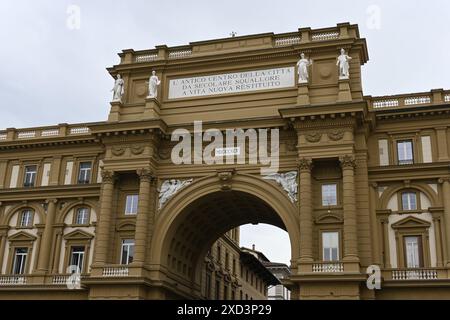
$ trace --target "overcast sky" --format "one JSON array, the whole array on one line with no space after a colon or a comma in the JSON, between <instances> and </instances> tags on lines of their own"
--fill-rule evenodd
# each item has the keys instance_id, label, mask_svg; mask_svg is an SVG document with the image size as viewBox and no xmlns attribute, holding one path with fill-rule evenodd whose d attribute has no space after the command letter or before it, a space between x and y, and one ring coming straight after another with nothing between
<instances>
[{"instance_id":1,"label":"overcast sky","mask_svg":"<svg viewBox=\"0 0 450 320\"><path fill-rule=\"evenodd\" d=\"M104 68L119 63L117 53L126 48L145 49L164 44L171 46L185 44L194 41L226 37L234 30L239 35L269 32L280 33L294 31L301 27L315 28L333 26L341 22L359 23L361 36L367 38L370 60L363 68L364 94L379 95L424 91L434 88L450 88L449 36L450 32L450 2L446 0L372 1L357 0L323 1L319 0L285 1L246 1L242 0L212 1L179 1L167 0L150 1L28 0L0 0L0 67L0 128L14 127L18 128L63 123L74 123L106 120L109 109L110 91L113 81ZM80 29L69 28L73 11L68 13L71 4L80 9ZM277 259L290 260L285 257L273 256Z\"/></svg>"}]
</instances>

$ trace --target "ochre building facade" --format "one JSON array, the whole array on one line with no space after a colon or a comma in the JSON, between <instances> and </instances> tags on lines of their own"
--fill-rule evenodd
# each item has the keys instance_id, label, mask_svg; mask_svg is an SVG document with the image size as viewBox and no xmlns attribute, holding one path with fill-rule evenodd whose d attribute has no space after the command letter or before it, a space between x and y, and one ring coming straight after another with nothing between
<instances>
[{"instance_id":1,"label":"ochre building facade","mask_svg":"<svg viewBox=\"0 0 450 320\"><path fill-rule=\"evenodd\" d=\"M369 59L366 41L359 36L358 26L344 23L334 27L316 30L305 28L285 34L270 33L196 42L176 47L158 46L154 49L141 51L125 50L119 54L120 63L108 69L112 77L123 79L123 95L112 103L108 119L97 123L70 124L0 131L0 298L139 299L215 298L215 293L205 294L205 262L214 243L227 232L243 224L268 223L286 230L289 234L291 255L290 275L281 282L291 290L291 299L357 299L450 298L450 138L449 133L450 91L439 89L418 93L381 97L364 96L360 70ZM172 161L171 153L176 144L172 134L180 128L192 134L197 120L202 120L202 131L214 128L224 131L231 128L279 130L279 171L268 178L261 175L262 162L207 164L196 161L179 165ZM156 93L149 96L148 82L153 70L160 81ZM367 284L369 266L380 283L380 289L370 289ZM74 268L81 272L81 283L72 287L66 284ZM241 152L250 155L252 150Z\"/></svg>"}]
</instances>

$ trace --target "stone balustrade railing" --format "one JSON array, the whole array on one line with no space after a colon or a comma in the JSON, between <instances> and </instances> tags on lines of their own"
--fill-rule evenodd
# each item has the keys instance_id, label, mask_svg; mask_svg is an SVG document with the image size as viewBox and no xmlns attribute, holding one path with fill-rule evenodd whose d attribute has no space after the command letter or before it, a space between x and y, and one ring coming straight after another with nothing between
<instances>
[{"instance_id":1,"label":"stone balustrade railing","mask_svg":"<svg viewBox=\"0 0 450 320\"><path fill-rule=\"evenodd\" d=\"M333 28L328 28L312 30L308 28L300 29L296 32L272 35L272 47L281 47L295 45L300 45L304 43L326 41L353 38L359 38L356 26L346 23L342 23ZM180 59L194 56L198 52L203 55L205 51L199 50L199 46L204 45L204 41L200 43L192 43L188 45L170 48L165 46L157 46L156 49L136 51L132 50L125 50L121 53L122 63L143 63L164 60L169 60ZM230 38L215 40L224 42L237 40L241 37ZM241 40L245 42L248 36ZM239 46L240 50L246 44Z\"/></svg>"},{"instance_id":2,"label":"stone balustrade railing","mask_svg":"<svg viewBox=\"0 0 450 320\"><path fill-rule=\"evenodd\" d=\"M439 278L438 275L438 270L436 269L399 269L397 270L392 270L392 280L399 280L397 281L406 280L436 280Z\"/></svg>"},{"instance_id":3,"label":"stone balustrade railing","mask_svg":"<svg viewBox=\"0 0 450 320\"><path fill-rule=\"evenodd\" d=\"M0 286L17 285L23 285L27 284L27 278L26 276L18 275L6 275L4 276L0 276Z\"/></svg>"},{"instance_id":4,"label":"stone balustrade railing","mask_svg":"<svg viewBox=\"0 0 450 320\"><path fill-rule=\"evenodd\" d=\"M0 142L15 141L27 140L47 138L62 137L72 136L89 135L90 131L86 124L78 125L74 125L62 124L55 127L49 127L26 129L21 129L9 128L3 131L0 131Z\"/></svg>"},{"instance_id":5,"label":"stone balustrade railing","mask_svg":"<svg viewBox=\"0 0 450 320\"><path fill-rule=\"evenodd\" d=\"M368 97L369 109L376 111L391 109L402 108L406 108L418 106L428 106L437 105L450 102L450 91L445 91L441 89L433 90L428 93L420 93L416 94L400 95L380 97Z\"/></svg>"},{"instance_id":6,"label":"stone balustrade railing","mask_svg":"<svg viewBox=\"0 0 450 320\"><path fill-rule=\"evenodd\" d=\"M313 263L312 266L312 272L315 273L339 273L344 271L344 264L340 262L321 262L319 263Z\"/></svg>"},{"instance_id":7,"label":"stone balustrade railing","mask_svg":"<svg viewBox=\"0 0 450 320\"><path fill-rule=\"evenodd\" d=\"M129 268L125 266L107 266L109 267L104 267L102 273L103 277L127 277L129 274Z\"/></svg>"}]
</instances>

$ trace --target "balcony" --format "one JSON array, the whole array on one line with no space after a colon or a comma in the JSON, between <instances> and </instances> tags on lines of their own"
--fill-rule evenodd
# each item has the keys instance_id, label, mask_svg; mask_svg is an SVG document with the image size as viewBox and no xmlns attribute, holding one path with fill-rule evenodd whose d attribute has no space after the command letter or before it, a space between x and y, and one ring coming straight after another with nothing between
<instances>
[{"instance_id":1,"label":"balcony","mask_svg":"<svg viewBox=\"0 0 450 320\"><path fill-rule=\"evenodd\" d=\"M341 262L321 262L319 263L313 263L312 266L312 272L315 273L342 273L344 270L344 264Z\"/></svg>"},{"instance_id":2,"label":"balcony","mask_svg":"<svg viewBox=\"0 0 450 320\"><path fill-rule=\"evenodd\" d=\"M0 286L7 286L26 285L27 283L28 277L25 275L3 275L5 276L0 276Z\"/></svg>"},{"instance_id":3,"label":"balcony","mask_svg":"<svg viewBox=\"0 0 450 320\"><path fill-rule=\"evenodd\" d=\"M103 268L102 276L105 277L125 277L129 276L129 270L128 266L120 265L116 265L118 266L108 266Z\"/></svg>"},{"instance_id":4,"label":"balcony","mask_svg":"<svg viewBox=\"0 0 450 320\"><path fill-rule=\"evenodd\" d=\"M389 269L383 271L383 279L388 280L399 282L404 281L427 281L432 280L447 279L447 270L443 268L403 268L401 269Z\"/></svg>"}]
</instances>

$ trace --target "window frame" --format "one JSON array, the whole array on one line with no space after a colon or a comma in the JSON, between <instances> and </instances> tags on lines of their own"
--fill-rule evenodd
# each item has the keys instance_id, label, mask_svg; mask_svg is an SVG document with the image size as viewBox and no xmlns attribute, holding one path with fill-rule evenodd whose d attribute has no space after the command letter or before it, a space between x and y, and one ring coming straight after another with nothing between
<instances>
[{"instance_id":1,"label":"window frame","mask_svg":"<svg viewBox=\"0 0 450 320\"><path fill-rule=\"evenodd\" d=\"M411 213L420 212L422 211L421 206L420 196L420 192L414 189L404 189L399 191L397 196L398 198L398 211L400 212ZM415 194L416 205L416 209L407 209L403 207L403 195L406 194Z\"/></svg>"},{"instance_id":2,"label":"window frame","mask_svg":"<svg viewBox=\"0 0 450 320\"><path fill-rule=\"evenodd\" d=\"M129 193L125 194L124 208L123 213L126 216L136 216L138 212L139 208L138 206L139 204L139 194L137 193ZM133 200L134 196L136 198L136 202L135 206L136 208L136 212L129 212L127 211L128 207L128 199L130 196ZM133 205L129 208L133 209L134 207ZM134 204L133 201L132 204Z\"/></svg>"},{"instance_id":3,"label":"window frame","mask_svg":"<svg viewBox=\"0 0 450 320\"><path fill-rule=\"evenodd\" d=\"M29 264L29 258L30 248L26 246L16 246L18 247L13 247L13 254L11 266L11 274L21 276L26 275L27 273L28 268ZM23 269L21 273L16 273L15 271L16 267L17 251L17 250L21 249L26 249L26 253L24 254L20 254L21 256L25 256L24 262L22 259L22 265Z\"/></svg>"},{"instance_id":4,"label":"window frame","mask_svg":"<svg viewBox=\"0 0 450 320\"><path fill-rule=\"evenodd\" d=\"M410 269L424 268L424 252L423 248L424 246L423 239L423 235L417 234L419 235L403 235L402 237L402 241L404 253L404 260L405 268ZM408 250L407 245L406 238L413 238L413 237L418 239L418 249L417 247L418 252L419 266L409 267L408 264Z\"/></svg>"},{"instance_id":5,"label":"window frame","mask_svg":"<svg viewBox=\"0 0 450 320\"><path fill-rule=\"evenodd\" d=\"M23 187L28 188L30 188L35 187L38 183L38 174L39 166L36 164L24 164L23 169L23 175L22 179L23 183ZM27 177L28 175L27 168L31 168L29 167L34 167L35 169L34 174L32 174L32 180L31 182L27 182Z\"/></svg>"},{"instance_id":6,"label":"window frame","mask_svg":"<svg viewBox=\"0 0 450 320\"><path fill-rule=\"evenodd\" d=\"M74 211L72 224L75 226L86 226L90 225L91 212L91 208L87 206L81 206L74 208ZM87 223L78 223L78 211L82 209L86 209L87 211Z\"/></svg>"},{"instance_id":7,"label":"window frame","mask_svg":"<svg viewBox=\"0 0 450 320\"><path fill-rule=\"evenodd\" d=\"M415 139L413 138L400 138L395 140L396 160L396 164L399 165L409 165L417 163L417 157L415 153L416 152ZM399 146L399 144L404 143L406 142L410 142L411 144L411 153L412 159L400 159Z\"/></svg>"},{"instance_id":8,"label":"window frame","mask_svg":"<svg viewBox=\"0 0 450 320\"><path fill-rule=\"evenodd\" d=\"M34 209L30 208L25 208L21 210L20 210L18 214L17 223L16 229L28 229L33 228L34 222L34 217L35 213ZM27 212L31 213L30 222L30 224L28 225L24 225L22 224L23 218L25 212Z\"/></svg>"},{"instance_id":9,"label":"window frame","mask_svg":"<svg viewBox=\"0 0 450 320\"><path fill-rule=\"evenodd\" d=\"M341 260L342 256L341 252L342 250L342 245L341 234L340 230L335 229L331 229L329 230L321 230L320 235L320 243L321 261L323 262L327 262L331 263L338 262ZM328 234L327 233L329 234L334 233L332 234L337 234L337 242L338 240L337 247L337 259L335 260L325 260L325 253L324 238L324 234ZM330 258L332 255L331 253Z\"/></svg>"},{"instance_id":10,"label":"window frame","mask_svg":"<svg viewBox=\"0 0 450 320\"><path fill-rule=\"evenodd\" d=\"M74 251L73 252L74 248L83 248L82 255L82 260L80 269L80 273L84 273L85 269L86 253L87 253L86 246L84 245L73 244L75 245L70 245L69 250L68 264L67 267L70 267L72 264L73 255Z\"/></svg>"},{"instance_id":11,"label":"window frame","mask_svg":"<svg viewBox=\"0 0 450 320\"><path fill-rule=\"evenodd\" d=\"M77 184L90 184L92 180L93 166L93 161L79 161L78 163L78 167ZM85 173L84 177L86 179L82 180L80 179L82 171L88 171L89 173L87 177ZM90 166L88 170L82 169L82 165L84 164L89 164Z\"/></svg>"},{"instance_id":12,"label":"window frame","mask_svg":"<svg viewBox=\"0 0 450 320\"><path fill-rule=\"evenodd\" d=\"M134 260L135 250L135 239L133 238L121 238L120 247L120 265L127 265L131 264ZM129 247L128 248L127 253L127 263L124 264L123 261L124 256L123 255L125 246ZM130 247L133 247L131 261L129 261L130 257ZM125 241L131 241L133 242L131 246L131 244L125 244Z\"/></svg>"},{"instance_id":13,"label":"window frame","mask_svg":"<svg viewBox=\"0 0 450 320\"><path fill-rule=\"evenodd\" d=\"M322 208L335 207L339 206L340 203L339 198L340 195L339 190L339 183L334 181L332 182L325 182L320 184L320 204ZM336 190L336 194L335 196L336 200L335 204L324 204L324 199L325 201L324 194L324 187L326 186L335 186Z\"/></svg>"}]
</instances>

